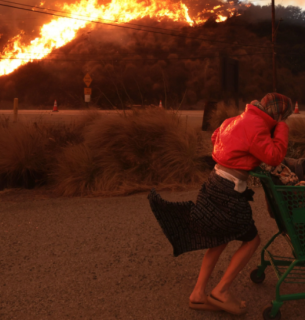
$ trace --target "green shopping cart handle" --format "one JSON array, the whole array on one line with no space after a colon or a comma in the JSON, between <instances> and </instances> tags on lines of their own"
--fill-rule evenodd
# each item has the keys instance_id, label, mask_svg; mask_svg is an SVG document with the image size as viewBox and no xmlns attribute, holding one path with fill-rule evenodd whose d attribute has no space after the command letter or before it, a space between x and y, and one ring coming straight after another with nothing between
<instances>
[{"instance_id":1,"label":"green shopping cart handle","mask_svg":"<svg viewBox=\"0 0 305 320\"><path fill-rule=\"evenodd\" d=\"M270 173L266 171L265 171L261 168L260 167L256 167L256 168L250 171L250 175L255 176L253 177L264 178L270 178L271 180Z\"/></svg>"},{"instance_id":2,"label":"green shopping cart handle","mask_svg":"<svg viewBox=\"0 0 305 320\"><path fill-rule=\"evenodd\" d=\"M261 179L263 180L260 182L264 182L266 183L270 186L276 187L277 189L286 190L292 191L294 189L303 192L305 191L305 186L301 186L283 185L275 185L272 180L270 172L266 171L259 167L257 167L248 173L253 176ZM268 180L268 184L267 182Z\"/></svg>"}]
</instances>

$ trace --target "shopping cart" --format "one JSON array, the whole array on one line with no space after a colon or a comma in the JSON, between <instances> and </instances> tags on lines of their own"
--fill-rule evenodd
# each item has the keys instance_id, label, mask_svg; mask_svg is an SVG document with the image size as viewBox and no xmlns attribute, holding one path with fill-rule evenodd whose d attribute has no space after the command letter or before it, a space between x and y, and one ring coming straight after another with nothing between
<instances>
[{"instance_id":1,"label":"shopping cart","mask_svg":"<svg viewBox=\"0 0 305 320\"><path fill-rule=\"evenodd\" d=\"M271 178L270 173L266 172L259 168L257 168L249 173L252 175L259 178L265 192L266 198L269 205L269 209L274 217L279 230L267 243L264 247L261 253L261 264L251 272L250 277L253 282L258 284L263 282L265 278L264 270L271 265L274 269L278 279L276 286L276 298L267 306L263 309L263 318L266 320L273 319L277 320L281 319L281 313L279 309L285 301L301 299L305 299L305 292L299 293L280 295L280 287L283 282L290 283L305 283L305 187L285 186L275 185ZM292 257L285 257L273 255L268 249L271 244L279 235L283 236L291 248L292 253Z\"/></svg>"}]
</instances>

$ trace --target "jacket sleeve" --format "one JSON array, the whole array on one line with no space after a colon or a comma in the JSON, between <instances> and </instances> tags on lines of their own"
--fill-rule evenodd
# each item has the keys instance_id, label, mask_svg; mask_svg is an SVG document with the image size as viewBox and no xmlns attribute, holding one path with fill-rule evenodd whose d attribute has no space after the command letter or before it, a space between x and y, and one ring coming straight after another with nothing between
<instances>
[{"instance_id":1,"label":"jacket sleeve","mask_svg":"<svg viewBox=\"0 0 305 320\"><path fill-rule=\"evenodd\" d=\"M219 131L220 127L216 129L213 133L211 137L211 139L214 146L215 144L215 142L217 138Z\"/></svg>"},{"instance_id":2,"label":"jacket sleeve","mask_svg":"<svg viewBox=\"0 0 305 320\"><path fill-rule=\"evenodd\" d=\"M250 144L249 152L257 158L268 165L273 166L278 166L282 162L286 155L288 146L288 136L289 128L285 122L279 122L276 126L274 133L274 138L272 139L268 128L263 125L257 126L254 128L257 133L254 138Z\"/></svg>"}]
</instances>

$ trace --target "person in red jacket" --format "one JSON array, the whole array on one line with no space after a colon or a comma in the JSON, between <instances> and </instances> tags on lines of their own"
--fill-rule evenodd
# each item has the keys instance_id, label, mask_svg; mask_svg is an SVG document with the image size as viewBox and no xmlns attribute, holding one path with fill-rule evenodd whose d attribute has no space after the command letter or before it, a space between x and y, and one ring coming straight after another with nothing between
<instances>
[{"instance_id":1,"label":"person in red jacket","mask_svg":"<svg viewBox=\"0 0 305 320\"><path fill-rule=\"evenodd\" d=\"M203 183L195 205L192 201L172 203L164 200L152 189L148 197L153 212L164 232L174 249L174 257L193 250L208 249L205 253L197 282L189 299L189 306L193 309L216 311L223 310L233 314L240 315L247 311L245 301L238 300L230 291L230 286L241 270L245 267L260 244L260 239L252 215L251 207L248 201L253 201L253 191L247 188L247 179L250 171L263 162L272 166L277 166L282 162L286 154L288 146L288 126L284 121L293 111L292 101L286 96L275 93L269 93L260 102L256 100L247 105L245 111L239 116L227 119L212 135L212 141L214 146L212 156L216 164L207 181ZM234 254L221 280L211 292L209 296L206 295L206 286L212 272L221 254L231 240L242 241L242 245Z\"/></svg>"},{"instance_id":2,"label":"person in red jacket","mask_svg":"<svg viewBox=\"0 0 305 320\"><path fill-rule=\"evenodd\" d=\"M241 193L247 190L247 184L248 172L258 166L263 162L272 166L278 166L284 159L287 152L288 144L288 126L284 121L293 111L293 106L290 99L282 95L275 93L269 93L260 101L253 101L246 106L245 112L239 116L227 119L212 135L212 141L214 146L212 156L216 163L215 170L217 174L225 179L232 181L235 185L234 190ZM260 240L255 226L253 223L247 233L237 240L243 240L243 244L235 253L222 279L212 291L207 300L204 300L214 306L223 309L229 308L227 311L237 314L245 313L246 309L244 302L237 302L229 290L232 283L238 274L246 265L258 247ZM226 246L226 243L217 247L209 249L204 258L200 274L195 288L189 300L198 300L212 271L220 255Z\"/></svg>"}]
</instances>

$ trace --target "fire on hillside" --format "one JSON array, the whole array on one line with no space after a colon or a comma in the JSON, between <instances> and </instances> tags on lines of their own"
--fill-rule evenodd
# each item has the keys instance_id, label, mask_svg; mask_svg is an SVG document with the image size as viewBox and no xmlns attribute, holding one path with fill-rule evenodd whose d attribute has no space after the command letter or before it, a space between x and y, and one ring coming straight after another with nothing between
<instances>
[{"instance_id":1,"label":"fire on hillside","mask_svg":"<svg viewBox=\"0 0 305 320\"><path fill-rule=\"evenodd\" d=\"M225 4L211 5L206 3L204 8L193 17L190 16L189 9L184 3L180 2L173 3L166 0L153 0L138 2L134 0L113 0L107 4L99 5L97 0L83 0L70 4L62 4L58 11L48 9L44 7L42 2L39 7L32 8L29 10L55 14L51 21L41 26L40 35L31 41L30 44L25 44L23 40L24 31L22 30L8 41L1 54L0 61L0 76L8 74L12 72L19 67L35 59L43 59L55 49L59 48L71 41L77 36L77 31L87 26L95 27L92 21L98 21L104 23L121 24L147 17L153 18L159 21L163 19L185 23L188 27L201 24L207 21L209 17L214 16L216 22L221 22L234 15L238 15L238 6L232 1ZM59 13L60 17L56 16L56 12Z\"/></svg>"}]
</instances>

